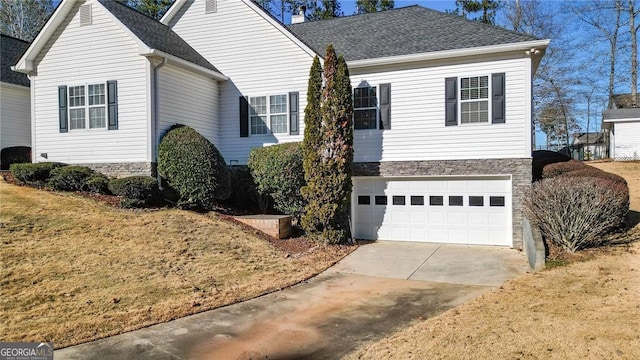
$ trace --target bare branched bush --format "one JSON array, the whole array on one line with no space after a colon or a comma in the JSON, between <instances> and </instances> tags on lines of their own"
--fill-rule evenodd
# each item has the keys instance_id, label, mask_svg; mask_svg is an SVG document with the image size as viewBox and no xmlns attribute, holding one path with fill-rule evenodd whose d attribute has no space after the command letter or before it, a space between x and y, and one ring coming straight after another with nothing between
<instances>
[{"instance_id":1,"label":"bare branched bush","mask_svg":"<svg viewBox=\"0 0 640 360\"><path fill-rule=\"evenodd\" d=\"M629 191L626 184L607 179L586 177L582 178L560 176L555 178L545 179L534 184L529 196L525 200L525 211L528 217L538 225L547 241L552 241L570 253L581 249L603 245L606 241L604 235L622 225L629 208Z\"/></svg>"},{"instance_id":2,"label":"bare branched bush","mask_svg":"<svg viewBox=\"0 0 640 360\"><path fill-rule=\"evenodd\" d=\"M575 160L568 160L570 161L554 163L544 166L542 173L542 178L551 178L562 175L569 172L579 170L586 169L588 166L579 161Z\"/></svg>"}]
</instances>

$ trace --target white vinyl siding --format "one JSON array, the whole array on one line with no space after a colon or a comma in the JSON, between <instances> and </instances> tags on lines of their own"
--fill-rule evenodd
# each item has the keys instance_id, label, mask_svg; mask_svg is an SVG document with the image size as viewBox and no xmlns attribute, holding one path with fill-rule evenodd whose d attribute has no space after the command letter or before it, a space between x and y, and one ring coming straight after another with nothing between
<instances>
[{"instance_id":1,"label":"white vinyl siding","mask_svg":"<svg viewBox=\"0 0 640 360\"><path fill-rule=\"evenodd\" d=\"M245 165L250 150L255 147L262 147L270 144L302 140L304 131L303 111L306 105L306 95L308 76L313 59L305 50L291 40L286 33L272 25L267 19L268 15L262 15L241 0L217 2L217 13L205 13L205 0L200 1L186 2L169 24L173 30L225 75L229 77L229 81L220 83L220 116L219 148L226 161ZM258 136L240 137L240 129L239 96L266 96L286 94L299 91L299 104L300 128L299 135L289 135L289 124L286 131L280 132L283 128L283 117L266 118L268 127L273 119L277 131L271 131L267 134Z\"/></svg>"},{"instance_id":2,"label":"white vinyl siding","mask_svg":"<svg viewBox=\"0 0 640 360\"><path fill-rule=\"evenodd\" d=\"M414 161L470 159L527 158L531 156L530 136L531 120L528 116L531 103L527 90L530 71L530 60L517 53L503 59L484 59L476 62L451 60L437 63L432 66L417 67L375 68L371 70L354 69L350 71L353 88L363 81L375 86L385 83L391 83L393 101L391 105L391 129L383 131L377 130L361 130L354 132L354 158L355 162ZM504 71L506 82L505 86L506 118L505 124L484 124L480 126L445 126L445 77L461 77L465 74L489 74Z\"/></svg>"},{"instance_id":3,"label":"white vinyl siding","mask_svg":"<svg viewBox=\"0 0 640 360\"><path fill-rule=\"evenodd\" d=\"M624 160L622 161L636 160L640 160L640 121L622 122L616 122L614 126L614 131L615 137L612 135L612 147L613 153L610 155L616 160Z\"/></svg>"},{"instance_id":4,"label":"white vinyl siding","mask_svg":"<svg viewBox=\"0 0 640 360\"><path fill-rule=\"evenodd\" d=\"M31 146L31 129L30 94L30 89L27 87L18 86L11 84L0 83L0 149L8 147L19 146Z\"/></svg>"},{"instance_id":5,"label":"white vinyl siding","mask_svg":"<svg viewBox=\"0 0 640 360\"><path fill-rule=\"evenodd\" d=\"M218 129L218 85L216 81L170 64L160 68L158 77L159 105L159 128L158 135L162 136L172 125L179 124L190 126L217 146L216 137Z\"/></svg>"},{"instance_id":6,"label":"white vinyl siding","mask_svg":"<svg viewBox=\"0 0 640 360\"><path fill-rule=\"evenodd\" d=\"M150 122L147 79L149 66L147 59L139 55L138 42L109 16L99 3L90 1L92 5L92 25L81 27L79 17L80 3L76 4L69 15L59 26L34 63L37 68L37 76L33 76L34 96L34 154L47 153L48 159L37 157L35 161L55 161L67 163L96 163L141 162L151 161L148 142ZM75 130L64 133L59 132L58 98L58 86L70 86L102 83L108 80L118 80L118 131L81 131ZM103 120L100 114L93 110L94 125L98 125ZM85 128L91 124L87 114Z\"/></svg>"}]
</instances>

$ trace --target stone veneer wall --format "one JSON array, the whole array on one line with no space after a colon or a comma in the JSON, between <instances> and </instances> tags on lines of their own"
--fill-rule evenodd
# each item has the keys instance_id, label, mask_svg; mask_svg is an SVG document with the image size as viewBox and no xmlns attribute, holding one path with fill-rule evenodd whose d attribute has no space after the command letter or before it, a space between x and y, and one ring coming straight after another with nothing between
<instances>
[{"instance_id":1,"label":"stone veneer wall","mask_svg":"<svg viewBox=\"0 0 640 360\"><path fill-rule=\"evenodd\" d=\"M379 162L353 163L353 176L379 176L383 177L406 176L440 176L493 175L508 175L512 176L513 247L519 249L523 248L523 203L526 192L530 189L532 181L532 158L517 158L515 159L485 159L451 160L415 161L399 162Z\"/></svg>"},{"instance_id":2,"label":"stone veneer wall","mask_svg":"<svg viewBox=\"0 0 640 360\"><path fill-rule=\"evenodd\" d=\"M140 162L136 162L134 163L98 163L78 164L76 165L86 166L109 177L118 177L116 178L131 176L156 176L156 163Z\"/></svg>"}]
</instances>

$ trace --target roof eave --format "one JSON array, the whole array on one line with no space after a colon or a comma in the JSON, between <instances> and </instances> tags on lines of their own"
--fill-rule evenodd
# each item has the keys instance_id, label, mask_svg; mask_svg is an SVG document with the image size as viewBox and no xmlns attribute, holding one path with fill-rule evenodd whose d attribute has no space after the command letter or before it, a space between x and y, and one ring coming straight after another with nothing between
<instances>
[{"instance_id":1,"label":"roof eave","mask_svg":"<svg viewBox=\"0 0 640 360\"><path fill-rule=\"evenodd\" d=\"M46 43L54 33L57 28L64 20L74 5L74 0L63 0L54 11L36 37L31 43L25 52L12 69L17 72L28 74L32 73L35 69L34 64L35 59Z\"/></svg>"},{"instance_id":2,"label":"roof eave","mask_svg":"<svg viewBox=\"0 0 640 360\"><path fill-rule=\"evenodd\" d=\"M347 65L352 69L383 65L387 65L442 59L499 53L523 50L528 51L535 50L544 51L548 45L550 40L546 39L542 40L536 40L514 43L487 46L470 48L440 51L405 55L393 56L369 59L347 61Z\"/></svg>"},{"instance_id":3,"label":"roof eave","mask_svg":"<svg viewBox=\"0 0 640 360\"><path fill-rule=\"evenodd\" d=\"M168 62L172 63L208 77L215 80L220 81L227 81L228 77L219 72L201 66L167 53L157 49L149 49L149 51L140 54L146 57L157 57L166 58Z\"/></svg>"},{"instance_id":4,"label":"roof eave","mask_svg":"<svg viewBox=\"0 0 640 360\"><path fill-rule=\"evenodd\" d=\"M167 10L160 20L160 22L164 24L165 25L169 26L169 24L173 18L179 11L184 4L186 0L176 0Z\"/></svg>"}]
</instances>

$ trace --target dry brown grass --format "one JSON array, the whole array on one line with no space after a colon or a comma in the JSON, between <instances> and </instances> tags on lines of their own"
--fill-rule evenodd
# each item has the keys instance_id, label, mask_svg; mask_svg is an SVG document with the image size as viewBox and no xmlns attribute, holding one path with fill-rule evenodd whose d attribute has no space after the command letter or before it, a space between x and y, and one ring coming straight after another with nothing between
<instances>
[{"instance_id":1,"label":"dry brown grass","mask_svg":"<svg viewBox=\"0 0 640 360\"><path fill-rule=\"evenodd\" d=\"M436 317L415 325L388 338L360 349L350 355L348 359L614 359L640 359L640 261L640 242L593 251L580 262L520 277L508 282L502 287ZM591 165L625 177L631 189L631 209L640 213L640 163L631 163L600 163ZM632 239L640 240L640 224L627 235Z\"/></svg>"},{"instance_id":2,"label":"dry brown grass","mask_svg":"<svg viewBox=\"0 0 640 360\"><path fill-rule=\"evenodd\" d=\"M4 341L53 341L57 348L84 342L166 321L250 298L288 286L310 277L325 269L347 254L351 248L319 247L302 256L287 256L260 237L240 226L212 215L208 216L177 210L136 211L116 209L90 199L14 186L0 180L0 259L2 267L0 290L0 337Z\"/></svg>"}]
</instances>

